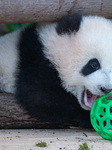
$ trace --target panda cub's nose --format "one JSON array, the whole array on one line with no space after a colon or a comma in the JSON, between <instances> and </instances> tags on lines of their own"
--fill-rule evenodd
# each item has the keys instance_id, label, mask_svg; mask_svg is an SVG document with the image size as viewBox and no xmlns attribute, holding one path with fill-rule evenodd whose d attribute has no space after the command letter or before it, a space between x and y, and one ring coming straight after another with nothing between
<instances>
[{"instance_id":1,"label":"panda cub's nose","mask_svg":"<svg viewBox=\"0 0 112 150\"><path fill-rule=\"evenodd\" d=\"M112 90L112 89L107 89L103 87L101 88L100 88L103 93L107 94L111 92Z\"/></svg>"}]
</instances>

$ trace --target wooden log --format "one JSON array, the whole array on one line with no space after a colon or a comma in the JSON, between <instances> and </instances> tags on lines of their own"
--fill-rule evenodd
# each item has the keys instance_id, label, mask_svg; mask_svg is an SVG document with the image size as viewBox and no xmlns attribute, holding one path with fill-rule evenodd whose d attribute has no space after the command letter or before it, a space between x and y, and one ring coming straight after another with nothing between
<instances>
[{"instance_id":1,"label":"wooden log","mask_svg":"<svg viewBox=\"0 0 112 150\"><path fill-rule=\"evenodd\" d=\"M28 22L35 22L52 21L56 21L63 16L68 14L75 13L80 13L84 15L98 15L103 16L108 18L112 18L112 0L0 0L0 22L3 23L14 23L19 22L17 23Z\"/></svg>"},{"instance_id":2,"label":"wooden log","mask_svg":"<svg viewBox=\"0 0 112 150\"><path fill-rule=\"evenodd\" d=\"M54 127L53 125L46 121L43 122L37 119L30 117L16 102L16 100L15 100L13 95L12 94L0 93L0 129L15 129L19 128L17 129L30 128L52 128ZM56 128L68 128L70 126L77 126L77 122L73 121L75 122L72 122L68 124L67 123L60 126L55 125L55 129Z\"/></svg>"}]
</instances>

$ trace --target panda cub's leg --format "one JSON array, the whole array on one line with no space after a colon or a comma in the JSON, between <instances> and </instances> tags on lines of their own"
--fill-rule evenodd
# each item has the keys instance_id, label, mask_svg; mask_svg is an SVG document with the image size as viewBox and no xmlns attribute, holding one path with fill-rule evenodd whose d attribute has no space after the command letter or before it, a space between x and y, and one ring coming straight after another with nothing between
<instances>
[{"instance_id":1,"label":"panda cub's leg","mask_svg":"<svg viewBox=\"0 0 112 150\"><path fill-rule=\"evenodd\" d=\"M0 37L0 91L2 92L15 93L15 84L17 77L18 68L19 58L17 45L18 45L19 36L21 31L19 30L20 31L16 31L12 33L10 33Z\"/></svg>"}]
</instances>

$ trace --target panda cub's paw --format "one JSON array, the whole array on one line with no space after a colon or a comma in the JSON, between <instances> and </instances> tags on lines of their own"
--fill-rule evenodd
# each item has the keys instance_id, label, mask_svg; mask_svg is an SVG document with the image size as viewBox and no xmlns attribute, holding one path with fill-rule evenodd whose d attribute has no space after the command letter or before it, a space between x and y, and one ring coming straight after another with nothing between
<instances>
[{"instance_id":1,"label":"panda cub's paw","mask_svg":"<svg viewBox=\"0 0 112 150\"><path fill-rule=\"evenodd\" d=\"M82 120L81 122L80 120L79 127L84 128L92 128L92 126L89 120L87 121Z\"/></svg>"}]
</instances>

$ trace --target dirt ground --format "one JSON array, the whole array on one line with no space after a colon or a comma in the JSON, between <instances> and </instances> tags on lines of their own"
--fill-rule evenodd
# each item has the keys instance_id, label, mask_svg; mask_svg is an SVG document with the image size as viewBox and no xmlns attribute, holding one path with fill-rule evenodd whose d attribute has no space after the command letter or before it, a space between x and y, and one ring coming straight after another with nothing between
<instances>
[{"instance_id":1,"label":"dirt ground","mask_svg":"<svg viewBox=\"0 0 112 150\"><path fill-rule=\"evenodd\" d=\"M87 144L90 149L91 150L112 150L112 142L107 140L102 139L96 132L92 130L78 129L67 129L47 130L43 129L39 130L40 129L35 130L31 130L29 129L27 130L0 130L0 150L79 150L80 145L84 144L82 143L87 143ZM47 143L47 147L37 147L36 144L40 142L45 142ZM87 149L81 149L84 150L89 150Z\"/></svg>"}]
</instances>

